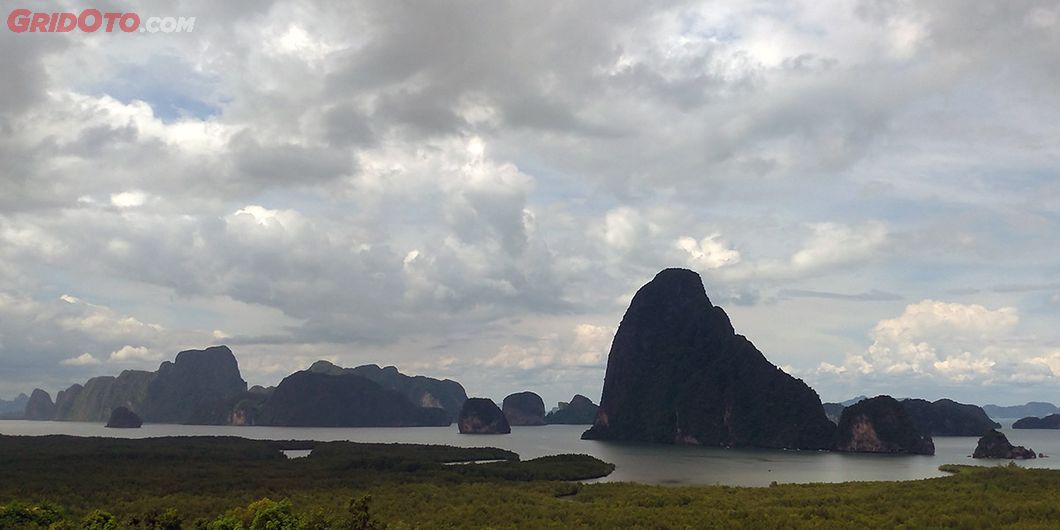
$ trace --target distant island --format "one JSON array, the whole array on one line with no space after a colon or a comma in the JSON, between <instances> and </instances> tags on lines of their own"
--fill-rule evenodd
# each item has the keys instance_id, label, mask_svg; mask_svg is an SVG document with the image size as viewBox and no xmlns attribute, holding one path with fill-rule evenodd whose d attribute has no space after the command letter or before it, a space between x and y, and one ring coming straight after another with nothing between
<instances>
[{"instance_id":1,"label":"distant island","mask_svg":"<svg viewBox=\"0 0 1060 530\"><path fill-rule=\"evenodd\" d=\"M933 436L980 436L992 429L1002 427L998 422L992 421L980 406L960 403L947 399L940 399L933 402L921 399L906 398L898 401L919 430ZM831 420L837 423L844 409L869 398L861 396L841 403L823 403L826 413Z\"/></svg>"},{"instance_id":2,"label":"distant island","mask_svg":"<svg viewBox=\"0 0 1060 530\"><path fill-rule=\"evenodd\" d=\"M239 372L238 363L232 351L226 346L216 346L205 349L181 351L173 362L163 362L157 371L126 370L117 376L96 377L59 392L54 402L46 391L37 388L26 400L23 416L30 420L108 421L116 410L124 409L151 423L301 426L419 426L452 424L467 397L462 386L455 381L402 375L396 368L367 365L351 369L342 368L326 361L319 361L306 370L288 376L275 387L248 387Z\"/></svg>"},{"instance_id":3,"label":"distant island","mask_svg":"<svg viewBox=\"0 0 1060 530\"><path fill-rule=\"evenodd\" d=\"M1060 429L1060 414L1052 414L1047 416L1039 418L1037 417L1025 417L1013 423L1012 428L1017 429Z\"/></svg>"},{"instance_id":4,"label":"distant island","mask_svg":"<svg viewBox=\"0 0 1060 530\"><path fill-rule=\"evenodd\" d=\"M501 409L510 425L523 426L535 426L546 425L544 403L539 394L529 391L524 391L511 394L504 398Z\"/></svg>"},{"instance_id":5,"label":"distant island","mask_svg":"<svg viewBox=\"0 0 1060 530\"><path fill-rule=\"evenodd\" d=\"M907 454L933 455L936 449L930 435L919 429L902 404L889 396L878 396L873 398L862 400L844 409L837 428L837 439L835 450L845 452Z\"/></svg>"},{"instance_id":6,"label":"distant island","mask_svg":"<svg viewBox=\"0 0 1060 530\"><path fill-rule=\"evenodd\" d=\"M982 406L984 410L991 418L1000 419L1006 419L1030 417L1040 417L1052 414L1060 413L1060 407L1048 402L1029 402L1023 405L1005 406L1001 406L990 404Z\"/></svg>"},{"instance_id":7,"label":"distant island","mask_svg":"<svg viewBox=\"0 0 1060 530\"><path fill-rule=\"evenodd\" d=\"M588 398L577 393L569 402L560 402L555 409L549 412L545 418L547 424L554 424L591 425L595 420L597 413L599 407Z\"/></svg>"}]
</instances>

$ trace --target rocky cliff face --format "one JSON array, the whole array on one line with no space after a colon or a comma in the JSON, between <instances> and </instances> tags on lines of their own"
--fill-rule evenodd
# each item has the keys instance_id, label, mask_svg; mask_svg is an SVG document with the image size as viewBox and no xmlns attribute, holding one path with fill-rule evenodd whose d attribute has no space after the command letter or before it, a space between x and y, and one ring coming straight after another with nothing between
<instances>
[{"instance_id":1,"label":"rocky cliff face","mask_svg":"<svg viewBox=\"0 0 1060 530\"><path fill-rule=\"evenodd\" d=\"M769 362L745 337L736 334L725 312L709 301L699 275L689 270L667 268L637 292L620 325L609 355L601 403L595 422L582 438L730 446L815 449L827 449L833 445L835 425L826 418L818 395L802 381L792 377Z\"/></svg>"},{"instance_id":2,"label":"rocky cliff face","mask_svg":"<svg viewBox=\"0 0 1060 530\"><path fill-rule=\"evenodd\" d=\"M973 458L1022 459L1031 459L1036 458L1035 452L1031 449L1020 446L1013 446L1004 434L996 430L992 430L981 437L973 454Z\"/></svg>"},{"instance_id":3,"label":"rocky cliff face","mask_svg":"<svg viewBox=\"0 0 1060 530\"><path fill-rule=\"evenodd\" d=\"M979 436L992 429L1001 427L1000 425L989 418L982 408L975 405L963 404L947 399L942 399L932 402L921 399L905 399L900 402L919 431L935 436Z\"/></svg>"},{"instance_id":4,"label":"rocky cliff face","mask_svg":"<svg viewBox=\"0 0 1060 530\"><path fill-rule=\"evenodd\" d=\"M140 428L143 422L139 416L124 406L119 406L113 410L106 424L107 428Z\"/></svg>"},{"instance_id":5,"label":"rocky cliff face","mask_svg":"<svg viewBox=\"0 0 1060 530\"><path fill-rule=\"evenodd\" d=\"M83 384L74 384L56 396L54 419L78 421L107 421L115 408L122 407L137 412L147 421L155 423L214 424L226 423L235 400L246 391L246 382L241 378L236 358L226 346L180 352L174 362L163 362L157 371L126 370L117 376L94 377Z\"/></svg>"},{"instance_id":6,"label":"rocky cliff face","mask_svg":"<svg viewBox=\"0 0 1060 530\"><path fill-rule=\"evenodd\" d=\"M306 370L292 374L282 381L260 407L256 422L261 425L347 427L445 426L451 423L444 409L418 407L397 391L385 388L370 380L350 373L331 375Z\"/></svg>"},{"instance_id":7,"label":"rocky cliff face","mask_svg":"<svg viewBox=\"0 0 1060 530\"><path fill-rule=\"evenodd\" d=\"M545 425L545 416L544 403L541 397L535 393L527 391L525 392L515 393L505 397L502 403L502 410L510 425L521 426L534 426Z\"/></svg>"},{"instance_id":8,"label":"rocky cliff face","mask_svg":"<svg viewBox=\"0 0 1060 530\"><path fill-rule=\"evenodd\" d=\"M1060 414L1052 414L1041 418L1031 417L1022 418L1013 423L1012 428L1017 429L1060 429Z\"/></svg>"},{"instance_id":9,"label":"rocky cliff face","mask_svg":"<svg viewBox=\"0 0 1060 530\"><path fill-rule=\"evenodd\" d=\"M147 387L141 413L146 421L157 423L199 424L222 424L226 423L235 400L247 391L247 384L241 377L236 358L227 346L218 346L200 350L190 350L179 352L174 362L163 362Z\"/></svg>"},{"instance_id":10,"label":"rocky cliff face","mask_svg":"<svg viewBox=\"0 0 1060 530\"><path fill-rule=\"evenodd\" d=\"M259 425L261 413L265 403L272 392L266 392L255 391L253 388L237 400L230 413L228 419L228 424L238 426L250 426Z\"/></svg>"},{"instance_id":11,"label":"rocky cliff face","mask_svg":"<svg viewBox=\"0 0 1060 530\"><path fill-rule=\"evenodd\" d=\"M587 425L592 424L596 417L599 407L588 398L579 394L573 397L569 403L560 402L558 408L554 411L548 413L545 419L546 423L551 424Z\"/></svg>"},{"instance_id":12,"label":"rocky cliff face","mask_svg":"<svg viewBox=\"0 0 1060 530\"><path fill-rule=\"evenodd\" d=\"M484 398L470 398L465 401L458 419L458 426L460 434L507 434L511 432L510 426L503 412L492 400Z\"/></svg>"},{"instance_id":13,"label":"rocky cliff face","mask_svg":"<svg viewBox=\"0 0 1060 530\"><path fill-rule=\"evenodd\" d=\"M843 410L839 423L836 450L844 452L856 452L934 455L934 445L930 436L920 432L900 403L889 396L880 396L861 401Z\"/></svg>"},{"instance_id":14,"label":"rocky cliff face","mask_svg":"<svg viewBox=\"0 0 1060 530\"><path fill-rule=\"evenodd\" d=\"M122 407L139 411L146 397L148 385L157 375L153 372L134 370L125 370L118 377L106 376L92 378L83 385L74 385L58 395L56 401L57 419L76 421L98 422L107 420L115 408Z\"/></svg>"},{"instance_id":15,"label":"rocky cliff face","mask_svg":"<svg viewBox=\"0 0 1060 530\"><path fill-rule=\"evenodd\" d=\"M56 409L49 393L40 389L35 389L31 394L26 404L23 416L25 419L36 420L50 420L55 418Z\"/></svg>"},{"instance_id":16,"label":"rocky cliff face","mask_svg":"<svg viewBox=\"0 0 1060 530\"><path fill-rule=\"evenodd\" d=\"M327 361L318 361L310 367L310 371L334 375L350 373L369 379L384 387L400 392L411 402L419 407L443 408L453 421L457 418L467 396L465 390L458 382L447 379L441 380L423 376L410 376L400 373L394 365L382 368L374 364L359 366L355 368L341 368Z\"/></svg>"}]
</instances>

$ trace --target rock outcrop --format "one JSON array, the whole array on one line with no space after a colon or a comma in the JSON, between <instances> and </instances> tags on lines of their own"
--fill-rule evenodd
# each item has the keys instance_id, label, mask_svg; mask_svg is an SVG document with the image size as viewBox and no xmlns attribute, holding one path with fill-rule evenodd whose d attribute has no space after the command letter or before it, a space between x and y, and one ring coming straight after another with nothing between
<instances>
[{"instance_id":1,"label":"rock outcrop","mask_svg":"<svg viewBox=\"0 0 1060 530\"><path fill-rule=\"evenodd\" d=\"M385 388L366 378L349 373L333 375L306 370L295 373L283 379L255 413L257 417L255 423L259 425L294 426L361 427L444 426L451 423L444 409L419 407L395 390Z\"/></svg>"},{"instance_id":2,"label":"rock outcrop","mask_svg":"<svg viewBox=\"0 0 1060 530\"><path fill-rule=\"evenodd\" d=\"M905 399L900 402L920 432L926 433L934 436L979 436L992 429L1001 427L1001 425L991 420L981 408L975 405L963 404L947 399L942 399L932 402L921 399Z\"/></svg>"},{"instance_id":3,"label":"rock outcrop","mask_svg":"<svg viewBox=\"0 0 1060 530\"><path fill-rule=\"evenodd\" d=\"M527 391L512 394L504 398L502 405L502 410L509 424L515 426L536 426L545 425L545 414L544 403L541 397L534 392Z\"/></svg>"},{"instance_id":4,"label":"rock outcrop","mask_svg":"<svg viewBox=\"0 0 1060 530\"><path fill-rule=\"evenodd\" d=\"M999 459L1032 459L1036 458L1035 452L1031 449L1020 446L1013 446L1004 434L996 430L992 430L981 437L972 456L978 459L986 458Z\"/></svg>"},{"instance_id":5,"label":"rock outcrop","mask_svg":"<svg viewBox=\"0 0 1060 530\"><path fill-rule=\"evenodd\" d=\"M25 406L25 410L23 416L25 419L36 420L50 420L55 418L56 409L49 393L41 389L35 389L31 394Z\"/></svg>"},{"instance_id":6,"label":"rock outcrop","mask_svg":"<svg viewBox=\"0 0 1060 530\"><path fill-rule=\"evenodd\" d=\"M809 386L770 363L745 337L736 334L725 311L709 302L699 275L689 270L667 268L636 293L614 338L609 355L600 407L593 426L583 434L583 438L731 446L808 449L827 449L833 445L835 425L826 419L819 396Z\"/></svg>"},{"instance_id":7,"label":"rock outcrop","mask_svg":"<svg viewBox=\"0 0 1060 530\"><path fill-rule=\"evenodd\" d=\"M384 387L400 392L412 403L421 407L443 408L451 419L455 421L467 396L465 390L460 383L447 379L441 380L423 376L409 376L399 372L395 366L380 367L374 364L365 365L354 368L343 368L326 361L318 361L309 368L310 371L335 375L349 373L369 379Z\"/></svg>"},{"instance_id":8,"label":"rock outcrop","mask_svg":"<svg viewBox=\"0 0 1060 530\"><path fill-rule=\"evenodd\" d=\"M139 416L124 406L119 406L113 410L106 424L107 428L141 428L143 421Z\"/></svg>"},{"instance_id":9,"label":"rock outcrop","mask_svg":"<svg viewBox=\"0 0 1060 530\"><path fill-rule=\"evenodd\" d=\"M458 426L460 434L507 434L511 432L510 426L503 412L492 400L485 398L469 398L464 404L458 418Z\"/></svg>"},{"instance_id":10,"label":"rock outcrop","mask_svg":"<svg viewBox=\"0 0 1060 530\"><path fill-rule=\"evenodd\" d=\"M592 424L596 417L599 407L588 398L579 394L573 397L569 403L559 402L557 409L548 413L545 418L546 423L551 424L586 425Z\"/></svg>"},{"instance_id":11,"label":"rock outcrop","mask_svg":"<svg viewBox=\"0 0 1060 530\"><path fill-rule=\"evenodd\" d=\"M920 432L901 404L890 396L878 396L873 398L861 401L844 409L839 422L836 450L843 452L914 454L934 455L934 443L930 436Z\"/></svg>"},{"instance_id":12,"label":"rock outcrop","mask_svg":"<svg viewBox=\"0 0 1060 530\"><path fill-rule=\"evenodd\" d=\"M1015 429L1060 429L1060 414L1052 414L1041 418L1035 417L1028 417L1020 419L1013 423L1012 428Z\"/></svg>"}]
</instances>

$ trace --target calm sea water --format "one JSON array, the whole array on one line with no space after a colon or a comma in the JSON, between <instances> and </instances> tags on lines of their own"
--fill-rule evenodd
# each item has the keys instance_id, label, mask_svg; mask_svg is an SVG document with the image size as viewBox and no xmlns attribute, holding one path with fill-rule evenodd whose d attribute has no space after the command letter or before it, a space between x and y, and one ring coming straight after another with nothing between
<instances>
[{"instance_id":1,"label":"calm sea water","mask_svg":"<svg viewBox=\"0 0 1060 530\"><path fill-rule=\"evenodd\" d=\"M978 441L973 437L935 437L936 454L932 456L906 456L834 453L807 451L728 449L579 440L586 426L566 426L514 427L511 435L460 435L455 427L381 428L318 428L197 426L146 424L140 429L107 429L100 423L22 421L0 421L0 435L41 435L58 434L133 438L194 435L237 436L255 439L417 443L462 446L492 446L514 451L524 459L563 453L589 454L616 465L615 472L601 481L631 481L656 484L709 484L763 486L773 481L784 483L907 480L946 476L936 468L945 463L999 465L1009 461L974 460L969 457ZM1022 466L1060 469L1060 430L1013 430L1005 427L1004 431L1012 443L1029 447L1053 457L1019 462Z\"/></svg>"}]
</instances>

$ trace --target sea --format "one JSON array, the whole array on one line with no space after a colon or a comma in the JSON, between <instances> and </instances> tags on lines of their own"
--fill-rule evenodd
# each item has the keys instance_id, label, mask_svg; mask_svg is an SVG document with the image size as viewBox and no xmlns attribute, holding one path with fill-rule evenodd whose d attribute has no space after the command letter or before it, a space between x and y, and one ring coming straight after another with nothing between
<instances>
[{"instance_id":1,"label":"sea","mask_svg":"<svg viewBox=\"0 0 1060 530\"><path fill-rule=\"evenodd\" d=\"M455 427L355 428L330 428L174 425L168 424L145 424L139 429L108 429L101 423L46 421L0 420L0 434L31 436L56 435L135 438L171 436L234 436L254 439L436 444L466 447L497 447L517 452L523 460L549 455L576 453L591 455L616 465L612 475L591 482L625 481L665 485L703 485L766 486L772 483L795 483L914 480L945 476L938 468L941 464L1008 465L1009 460L977 460L970 457L977 443L977 437L934 437L936 452L934 456L851 454L811 451L718 448L588 440L579 438L587 426L552 425L529 427L512 427L512 433L504 435L461 435ZM1060 469L1060 430L1012 430L1010 420L1001 420L1003 431L1013 444L1025 446L1051 457L1015 462L1024 467Z\"/></svg>"}]
</instances>

